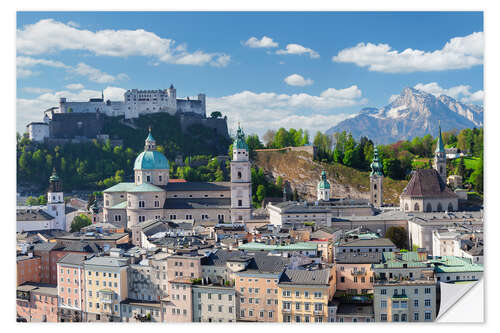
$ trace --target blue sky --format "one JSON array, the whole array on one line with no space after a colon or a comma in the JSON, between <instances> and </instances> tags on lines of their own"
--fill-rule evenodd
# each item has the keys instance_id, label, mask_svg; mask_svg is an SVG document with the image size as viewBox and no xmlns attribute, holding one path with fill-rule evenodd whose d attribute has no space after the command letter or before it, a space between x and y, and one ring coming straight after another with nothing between
<instances>
[{"instance_id":1,"label":"blue sky","mask_svg":"<svg viewBox=\"0 0 500 333\"><path fill-rule=\"evenodd\" d=\"M428 12L352 13L348 12L272 13L230 13L99 12L41 13L22 12L17 14L17 130L24 133L27 122L41 120L43 109L57 105L58 97L66 97L70 100L86 100L105 91L106 98L121 100L125 88L157 89L175 85L178 97L193 96L200 92L207 93L207 111L219 110L228 117L231 131L239 120L247 132L262 134L268 129L283 127L306 128L313 134L318 130L323 131L364 108L384 106L406 86L417 87L437 95L444 93L464 102L483 104L483 17L481 12L432 13Z\"/></svg>"}]
</instances>

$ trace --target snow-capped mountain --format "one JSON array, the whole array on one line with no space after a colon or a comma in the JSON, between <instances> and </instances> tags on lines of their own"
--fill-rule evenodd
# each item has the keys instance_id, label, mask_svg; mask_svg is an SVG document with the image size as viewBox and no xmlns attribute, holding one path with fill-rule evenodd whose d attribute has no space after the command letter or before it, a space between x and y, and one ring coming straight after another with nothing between
<instances>
[{"instance_id":1,"label":"snow-capped mountain","mask_svg":"<svg viewBox=\"0 0 500 333\"><path fill-rule=\"evenodd\" d=\"M412 88L405 88L395 100L383 108L363 108L359 114L343 121L326 131L327 134L344 131L351 132L356 139L365 136L379 143L388 143L410 139L416 136L422 137L427 134L436 135L438 131L438 124L440 120L443 132L454 129L460 130L464 128L481 127L483 123L483 107L459 102L448 96L442 95L438 97L428 93Z\"/></svg>"}]
</instances>

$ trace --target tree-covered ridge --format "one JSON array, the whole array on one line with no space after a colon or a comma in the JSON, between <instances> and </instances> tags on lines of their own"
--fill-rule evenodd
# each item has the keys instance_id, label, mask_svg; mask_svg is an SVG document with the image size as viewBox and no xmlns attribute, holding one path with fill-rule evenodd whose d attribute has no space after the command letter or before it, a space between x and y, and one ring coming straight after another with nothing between
<instances>
[{"instance_id":1,"label":"tree-covered ridge","mask_svg":"<svg viewBox=\"0 0 500 333\"><path fill-rule=\"evenodd\" d=\"M133 181L133 165L136 157L144 148L144 142L150 125L159 151L166 155L171 165L171 177L182 178L189 180L214 180L227 179L227 173L226 166L215 167L210 160L213 156L224 155L230 142L229 138L219 135L209 128L199 125L192 125L185 134L182 130L178 118L167 114L151 114L136 119L133 128L123 124L120 117L111 118L106 124L104 132L109 133L112 138L122 138L123 146L112 146L109 140L105 142L94 141L87 143L70 143L59 146L51 147L45 144L32 142L25 136L17 135L17 180L19 184L36 187L40 191L44 191L48 185L48 179L54 167L63 180L64 191L75 190L88 190L103 189L123 181ZM207 161L205 165L190 166L189 163L179 169L174 162L179 154L183 157L190 156L195 160L197 155L204 155Z\"/></svg>"}]
</instances>

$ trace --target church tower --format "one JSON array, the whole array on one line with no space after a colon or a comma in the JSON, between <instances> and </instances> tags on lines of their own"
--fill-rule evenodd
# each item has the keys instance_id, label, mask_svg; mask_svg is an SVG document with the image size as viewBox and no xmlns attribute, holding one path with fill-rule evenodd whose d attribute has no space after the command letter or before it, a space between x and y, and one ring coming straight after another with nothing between
<instances>
[{"instance_id":1,"label":"church tower","mask_svg":"<svg viewBox=\"0 0 500 333\"><path fill-rule=\"evenodd\" d=\"M370 165L371 169L370 178L370 202L373 206L378 208L383 205L383 180L384 176L383 173L383 169L381 161L379 159L377 146L374 149L374 154L372 162Z\"/></svg>"},{"instance_id":2,"label":"church tower","mask_svg":"<svg viewBox=\"0 0 500 333\"><path fill-rule=\"evenodd\" d=\"M434 159L434 166L433 164L434 169L438 172L444 182L446 182L447 171L446 170L446 155L444 147L444 145L441 133L441 127L439 123L439 133Z\"/></svg>"},{"instance_id":3,"label":"church tower","mask_svg":"<svg viewBox=\"0 0 500 333\"><path fill-rule=\"evenodd\" d=\"M62 184L60 179L56 173L55 167L52 174L49 179L49 187L47 195L47 213L54 217L55 219L52 229L66 230L66 225L65 206L62 188Z\"/></svg>"},{"instance_id":4,"label":"church tower","mask_svg":"<svg viewBox=\"0 0 500 333\"><path fill-rule=\"evenodd\" d=\"M238 123L237 137L233 144L233 154L231 164L231 223L242 223L251 219L251 197L252 193L251 182L251 176L249 156L249 149L244 139L244 134Z\"/></svg>"},{"instance_id":5,"label":"church tower","mask_svg":"<svg viewBox=\"0 0 500 333\"><path fill-rule=\"evenodd\" d=\"M328 183L326 172L323 170L321 174L321 179L317 186L317 200L320 201L328 201L330 200L331 188L329 181Z\"/></svg>"}]
</instances>

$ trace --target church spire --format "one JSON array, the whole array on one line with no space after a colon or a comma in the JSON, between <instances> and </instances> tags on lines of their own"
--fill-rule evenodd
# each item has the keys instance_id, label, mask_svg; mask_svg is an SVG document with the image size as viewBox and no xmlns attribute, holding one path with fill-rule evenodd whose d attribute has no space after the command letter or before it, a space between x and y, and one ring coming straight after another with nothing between
<instances>
[{"instance_id":1,"label":"church spire","mask_svg":"<svg viewBox=\"0 0 500 333\"><path fill-rule=\"evenodd\" d=\"M145 141L145 151L151 151L155 150L155 143L156 143L154 138L152 135L151 130L151 126L149 126L149 133Z\"/></svg>"},{"instance_id":2,"label":"church spire","mask_svg":"<svg viewBox=\"0 0 500 333\"><path fill-rule=\"evenodd\" d=\"M443 153L445 152L444 147L442 136L440 122L439 120L439 134L436 148L435 152L438 153Z\"/></svg>"},{"instance_id":3,"label":"church spire","mask_svg":"<svg viewBox=\"0 0 500 333\"><path fill-rule=\"evenodd\" d=\"M370 165L372 172L371 170L371 175L376 175L383 176L383 169L382 164L379 159L378 153L378 149L375 145L374 149L374 153L372 162Z\"/></svg>"}]
</instances>

